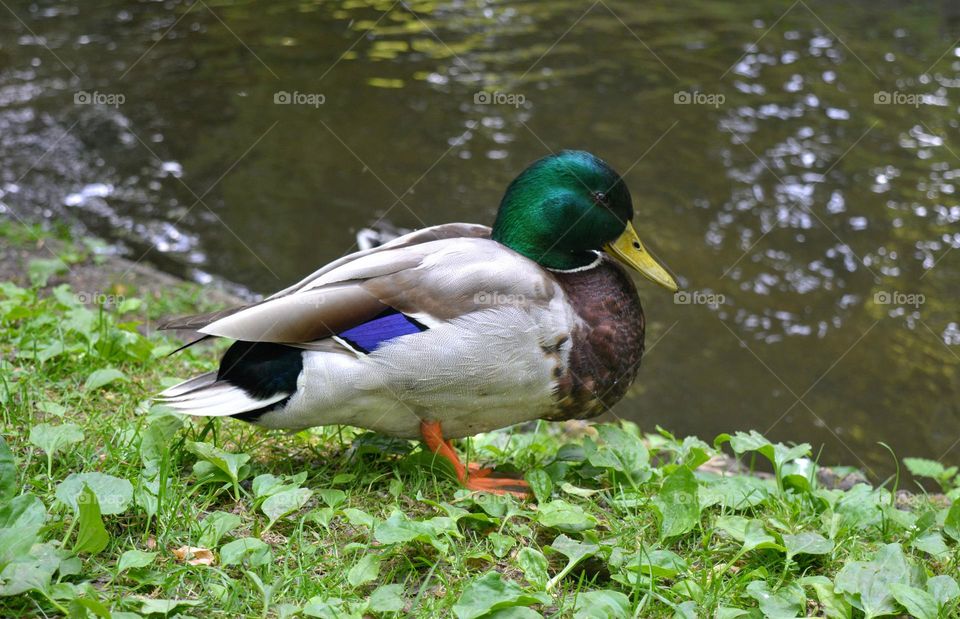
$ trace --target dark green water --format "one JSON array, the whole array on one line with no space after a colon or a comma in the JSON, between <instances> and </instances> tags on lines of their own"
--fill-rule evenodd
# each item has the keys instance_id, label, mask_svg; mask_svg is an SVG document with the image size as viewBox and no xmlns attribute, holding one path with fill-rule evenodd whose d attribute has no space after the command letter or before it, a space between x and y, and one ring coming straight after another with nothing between
<instances>
[{"instance_id":1,"label":"dark green water","mask_svg":"<svg viewBox=\"0 0 960 619\"><path fill-rule=\"evenodd\" d=\"M825 461L862 465L883 476L894 466L879 440L902 456L919 455L960 463L960 250L958 183L960 179L960 4L932 2L468 2L312 1L184 2L10 2L0 17L0 216L68 222L116 242L127 254L200 279L212 273L266 294L354 248L356 230L382 222L408 228L451 221L491 222L503 188L528 162L564 147L591 149L624 173L636 201L640 235L697 296L685 304L649 284L640 286L649 320L648 355L636 386L615 412L652 430L655 424L710 439L719 432L755 428L777 439L811 442ZM319 104L276 104L280 92Z\"/></svg>"}]
</instances>

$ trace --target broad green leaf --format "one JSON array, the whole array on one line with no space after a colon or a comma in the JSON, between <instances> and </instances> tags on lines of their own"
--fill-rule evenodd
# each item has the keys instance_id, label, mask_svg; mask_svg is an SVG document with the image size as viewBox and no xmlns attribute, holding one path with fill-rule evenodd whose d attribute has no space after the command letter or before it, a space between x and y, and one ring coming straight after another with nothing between
<instances>
[{"instance_id":1,"label":"broad green leaf","mask_svg":"<svg viewBox=\"0 0 960 619\"><path fill-rule=\"evenodd\" d=\"M330 508L336 508L347 500L347 495L344 491L337 489L321 489L316 491L321 500Z\"/></svg>"},{"instance_id":2,"label":"broad green leaf","mask_svg":"<svg viewBox=\"0 0 960 619\"><path fill-rule=\"evenodd\" d=\"M142 509L151 518L155 516L159 510L160 482L159 469L151 470L147 467L141 468L140 477L134 489L134 504Z\"/></svg>"},{"instance_id":3,"label":"broad green leaf","mask_svg":"<svg viewBox=\"0 0 960 619\"><path fill-rule=\"evenodd\" d=\"M832 553L834 545L832 541L828 540L818 533L814 532L802 532L798 534L785 534L782 536L788 560L799 554L819 555Z\"/></svg>"},{"instance_id":4,"label":"broad green leaf","mask_svg":"<svg viewBox=\"0 0 960 619\"><path fill-rule=\"evenodd\" d=\"M155 614L168 615L178 608L199 606L201 602L197 600L163 599L156 598L154 599L143 599L139 612L145 615Z\"/></svg>"},{"instance_id":5,"label":"broad green leaf","mask_svg":"<svg viewBox=\"0 0 960 619\"><path fill-rule=\"evenodd\" d=\"M716 527L727 534L734 539L740 542L744 541L746 537L746 529L750 519L742 516L732 515L718 517L715 522Z\"/></svg>"},{"instance_id":6,"label":"broad green leaf","mask_svg":"<svg viewBox=\"0 0 960 619\"><path fill-rule=\"evenodd\" d=\"M701 612L696 602L692 600L689 600L678 604L674 608L674 612L673 619L703 619L704 616Z\"/></svg>"},{"instance_id":7,"label":"broad green leaf","mask_svg":"<svg viewBox=\"0 0 960 619\"><path fill-rule=\"evenodd\" d=\"M950 551L941 533L937 531L933 531L925 534L912 541L911 546L935 557L942 557L947 555Z\"/></svg>"},{"instance_id":8,"label":"broad green leaf","mask_svg":"<svg viewBox=\"0 0 960 619\"><path fill-rule=\"evenodd\" d=\"M35 543L39 541L39 535L40 525L31 526L17 527L0 529L0 569L15 561L19 558L27 554Z\"/></svg>"},{"instance_id":9,"label":"broad green leaf","mask_svg":"<svg viewBox=\"0 0 960 619\"><path fill-rule=\"evenodd\" d=\"M201 533L196 546L206 548L212 548L218 545L223 536L238 527L242 522L241 516L221 511L217 511L210 514L203 519L200 523L200 527Z\"/></svg>"},{"instance_id":10,"label":"broad green leaf","mask_svg":"<svg viewBox=\"0 0 960 619\"><path fill-rule=\"evenodd\" d=\"M899 544L893 543L881 548L871 562L856 561L848 563L840 570L835 579L835 588L836 592L850 594L869 618L895 613L897 609L891 590L891 585L895 583L910 584L910 569Z\"/></svg>"},{"instance_id":11,"label":"broad green leaf","mask_svg":"<svg viewBox=\"0 0 960 619\"><path fill-rule=\"evenodd\" d=\"M37 409L46 414L61 418L65 416L67 409L66 407L58 403L52 401L46 400L37 403Z\"/></svg>"},{"instance_id":12,"label":"broad green leaf","mask_svg":"<svg viewBox=\"0 0 960 619\"><path fill-rule=\"evenodd\" d=\"M289 619L296 616L300 613L301 609L300 605L288 602L276 604L273 610L276 614L277 619Z\"/></svg>"},{"instance_id":13,"label":"broad green leaf","mask_svg":"<svg viewBox=\"0 0 960 619\"><path fill-rule=\"evenodd\" d=\"M105 515L119 514L125 511L131 503L133 498L133 486L128 480L97 472L89 473L73 473L57 486L56 496L59 501L69 506L76 512L78 505L78 497L83 489L84 485L88 486L97 498L99 512Z\"/></svg>"},{"instance_id":14,"label":"broad green leaf","mask_svg":"<svg viewBox=\"0 0 960 619\"><path fill-rule=\"evenodd\" d=\"M78 508L78 534L73 551L78 554L85 553L93 555L97 554L106 548L110 538L104 526L101 516L101 512L96 495L88 485L84 483L81 492L77 498Z\"/></svg>"},{"instance_id":15,"label":"broad green leaf","mask_svg":"<svg viewBox=\"0 0 960 619\"><path fill-rule=\"evenodd\" d=\"M564 492L568 494L582 498L589 498L601 492L600 490L594 490L575 486L567 481L560 484L560 489Z\"/></svg>"},{"instance_id":16,"label":"broad green leaf","mask_svg":"<svg viewBox=\"0 0 960 619\"><path fill-rule=\"evenodd\" d=\"M155 467L159 465L165 454L169 451L171 440L183 426L183 422L178 418L172 415L162 415L152 421L142 432L139 452L143 464L148 467Z\"/></svg>"},{"instance_id":17,"label":"broad green leaf","mask_svg":"<svg viewBox=\"0 0 960 619\"><path fill-rule=\"evenodd\" d=\"M495 611L485 616L484 619L542 619L544 615L529 607L515 606Z\"/></svg>"},{"instance_id":18,"label":"broad green leaf","mask_svg":"<svg viewBox=\"0 0 960 619\"><path fill-rule=\"evenodd\" d=\"M686 561L671 551L664 549L638 552L624 567L643 576L657 578L673 578L688 569Z\"/></svg>"},{"instance_id":19,"label":"broad green leaf","mask_svg":"<svg viewBox=\"0 0 960 619\"><path fill-rule=\"evenodd\" d=\"M190 441L186 443L186 449L225 475L228 481L233 484L235 498L239 499L239 482L247 469L245 465L250 459L249 454L236 454L225 451L207 443Z\"/></svg>"},{"instance_id":20,"label":"broad green leaf","mask_svg":"<svg viewBox=\"0 0 960 619\"><path fill-rule=\"evenodd\" d=\"M63 551L48 544L40 544L34 546L0 571L0 597L18 595L32 590L45 591L49 589L52 576L61 564L64 555Z\"/></svg>"},{"instance_id":21,"label":"broad green leaf","mask_svg":"<svg viewBox=\"0 0 960 619\"><path fill-rule=\"evenodd\" d=\"M69 267L63 259L57 258L38 258L30 260L27 267L27 271L30 281L33 285L43 287L47 286L49 278L57 274L68 273Z\"/></svg>"},{"instance_id":22,"label":"broad green leaf","mask_svg":"<svg viewBox=\"0 0 960 619\"><path fill-rule=\"evenodd\" d=\"M538 589L542 590L545 589L548 581L548 562L542 553L534 548L523 547L517 555L517 566L524 572L524 576L529 583Z\"/></svg>"},{"instance_id":23,"label":"broad green leaf","mask_svg":"<svg viewBox=\"0 0 960 619\"><path fill-rule=\"evenodd\" d=\"M268 528L281 518L299 510L305 505L312 495L312 491L305 488L296 488L298 489L285 490L269 496L260 507L269 520Z\"/></svg>"},{"instance_id":24,"label":"broad green leaf","mask_svg":"<svg viewBox=\"0 0 960 619\"><path fill-rule=\"evenodd\" d=\"M484 616L494 611L507 608L549 603L550 597L543 594L530 594L525 592L513 581L503 579L500 573L492 571L473 581L465 587L461 596L451 610L458 619L476 619Z\"/></svg>"},{"instance_id":25,"label":"broad green leaf","mask_svg":"<svg viewBox=\"0 0 960 619\"><path fill-rule=\"evenodd\" d=\"M381 585L371 593L368 602L368 607L370 611L377 613L394 613L402 611L405 605L405 601L403 595L403 586L398 584Z\"/></svg>"},{"instance_id":26,"label":"broad green leaf","mask_svg":"<svg viewBox=\"0 0 960 619\"><path fill-rule=\"evenodd\" d=\"M800 457L788 462L784 463L781 473L785 487L805 492L812 492L816 483L817 465L808 457Z\"/></svg>"},{"instance_id":27,"label":"broad green leaf","mask_svg":"<svg viewBox=\"0 0 960 619\"><path fill-rule=\"evenodd\" d=\"M911 615L917 619L937 619L938 615L938 606L936 601L930 593L903 583L891 583L890 589L893 596Z\"/></svg>"},{"instance_id":28,"label":"broad green leaf","mask_svg":"<svg viewBox=\"0 0 960 619\"><path fill-rule=\"evenodd\" d=\"M515 545L516 545L517 541L515 537L494 532L487 534L487 539L493 547L494 553L498 558L502 558L506 556Z\"/></svg>"},{"instance_id":29,"label":"broad green leaf","mask_svg":"<svg viewBox=\"0 0 960 619\"><path fill-rule=\"evenodd\" d=\"M142 304L142 300L137 298L129 298L121 301L117 306L116 313L121 315L126 313L133 312L140 308Z\"/></svg>"},{"instance_id":30,"label":"broad green leaf","mask_svg":"<svg viewBox=\"0 0 960 619\"><path fill-rule=\"evenodd\" d=\"M42 423L32 427L29 436L30 443L42 449L46 455L48 476L51 475L54 454L71 444L81 442L84 438L83 430L78 425L71 423L56 425Z\"/></svg>"},{"instance_id":31,"label":"broad green leaf","mask_svg":"<svg viewBox=\"0 0 960 619\"><path fill-rule=\"evenodd\" d=\"M414 521L398 510L393 512L387 520L376 525L374 532L374 538L382 544L398 544L416 541L430 544L442 552L447 552L448 543L444 536L449 535L459 536L455 522L449 517L437 517L424 521Z\"/></svg>"},{"instance_id":32,"label":"broad green leaf","mask_svg":"<svg viewBox=\"0 0 960 619\"><path fill-rule=\"evenodd\" d=\"M42 423L36 425L31 428L29 439L30 443L38 447L50 456L61 450L65 446L83 441L84 435L79 425L68 423L57 425Z\"/></svg>"},{"instance_id":33,"label":"broad green leaf","mask_svg":"<svg viewBox=\"0 0 960 619\"><path fill-rule=\"evenodd\" d=\"M865 529L875 526L879 526L882 518L882 507L887 501L885 496L879 491L875 490L864 484L858 484L848 491L842 494L835 504L834 511L843 517L843 526L860 529Z\"/></svg>"},{"instance_id":34,"label":"broad green leaf","mask_svg":"<svg viewBox=\"0 0 960 619\"><path fill-rule=\"evenodd\" d=\"M268 497L283 489L286 484L283 478L272 474L267 473L256 476L252 481L251 487L254 493L254 497L258 499Z\"/></svg>"},{"instance_id":35,"label":"broad green leaf","mask_svg":"<svg viewBox=\"0 0 960 619\"><path fill-rule=\"evenodd\" d=\"M549 500L553 490L553 482L548 473L541 468L535 468L526 473L525 478L534 494L538 503L545 503Z\"/></svg>"},{"instance_id":36,"label":"broad green leaf","mask_svg":"<svg viewBox=\"0 0 960 619\"><path fill-rule=\"evenodd\" d=\"M67 558L61 558L58 569L59 575L61 579L71 576L83 574L83 562L78 556L72 556ZM65 555L66 551L56 547L56 551ZM36 552L36 547L30 551Z\"/></svg>"},{"instance_id":37,"label":"broad green leaf","mask_svg":"<svg viewBox=\"0 0 960 619\"><path fill-rule=\"evenodd\" d=\"M629 474L647 468L649 464L649 452L640 439L617 426L604 424L595 427L602 442L600 453L605 449L609 450L613 457L614 467L609 467ZM591 458L591 464L596 465Z\"/></svg>"},{"instance_id":38,"label":"broad green leaf","mask_svg":"<svg viewBox=\"0 0 960 619\"><path fill-rule=\"evenodd\" d=\"M114 619L115 615L111 613L108 607L98 600L88 597L74 597L70 602L70 618L81 617L86 618L91 613L100 619Z\"/></svg>"},{"instance_id":39,"label":"broad green leaf","mask_svg":"<svg viewBox=\"0 0 960 619\"><path fill-rule=\"evenodd\" d=\"M780 551L785 551L784 547L778 543L772 535L768 534L762 522L755 519L751 519L747 521L744 531L743 550L748 551L759 549L772 549Z\"/></svg>"},{"instance_id":40,"label":"broad green leaf","mask_svg":"<svg viewBox=\"0 0 960 619\"><path fill-rule=\"evenodd\" d=\"M0 504L0 569L4 568L7 564L27 555L32 547L38 540L40 530L46 518L46 511L42 502L32 494L25 494L16 497L11 501Z\"/></svg>"},{"instance_id":41,"label":"broad green leaf","mask_svg":"<svg viewBox=\"0 0 960 619\"><path fill-rule=\"evenodd\" d=\"M241 467L249 461L250 456L244 453L238 454L227 452L208 443L190 441L186 444L188 451L210 463L228 475L231 480L238 480Z\"/></svg>"},{"instance_id":42,"label":"broad green leaf","mask_svg":"<svg viewBox=\"0 0 960 619\"><path fill-rule=\"evenodd\" d=\"M158 553L154 552L146 552L135 549L131 549L124 552L121 556L117 564L117 572L123 572L129 569L141 568L150 565L154 560Z\"/></svg>"},{"instance_id":43,"label":"broad green leaf","mask_svg":"<svg viewBox=\"0 0 960 619\"><path fill-rule=\"evenodd\" d=\"M909 457L902 460L912 475L920 477L925 477L944 481L948 480L956 474L958 468L954 467L947 468L938 461L922 458L911 458Z\"/></svg>"},{"instance_id":44,"label":"broad green leaf","mask_svg":"<svg viewBox=\"0 0 960 619\"><path fill-rule=\"evenodd\" d=\"M347 574L347 580L351 586L356 587L363 585L376 580L379 575L381 558L378 554L368 553L363 555L357 563L351 567Z\"/></svg>"},{"instance_id":45,"label":"broad green leaf","mask_svg":"<svg viewBox=\"0 0 960 619\"><path fill-rule=\"evenodd\" d=\"M739 619L743 617L751 617L751 611L729 607L722 606L717 608L714 619Z\"/></svg>"},{"instance_id":46,"label":"broad green leaf","mask_svg":"<svg viewBox=\"0 0 960 619\"><path fill-rule=\"evenodd\" d=\"M360 619L361 615L358 613L351 612L347 609L346 604L342 598L314 596L308 600L301 613L310 617L316 617L322 619Z\"/></svg>"},{"instance_id":47,"label":"broad green leaf","mask_svg":"<svg viewBox=\"0 0 960 619\"><path fill-rule=\"evenodd\" d=\"M327 507L313 509L306 517L308 521L317 523L329 530L331 521L332 521L335 514L334 509Z\"/></svg>"},{"instance_id":48,"label":"broad green leaf","mask_svg":"<svg viewBox=\"0 0 960 619\"><path fill-rule=\"evenodd\" d=\"M714 453L710 446L702 440L693 436L689 436L684 438L677 453L678 456L677 463L683 465L692 470L696 470L700 466L710 460Z\"/></svg>"},{"instance_id":49,"label":"broad green leaf","mask_svg":"<svg viewBox=\"0 0 960 619\"><path fill-rule=\"evenodd\" d=\"M46 516L46 510L41 500L31 494L22 494L10 501L0 504L0 528L39 527L44 523Z\"/></svg>"},{"instance_id":50,"label":"broad green leaf","mask_svg":"<svg viewBox=\"0 0 960 619\"><path fill-rule=\"evenodd\" d=\"M578 506L561 499L557 499L540 505L536 515L537 522L543 526L557 529L566 532L578 532L596 527L597 520Z\"/></svg>"},{"instance_id":51,"label":"broad green leaf","mask_svg":"<svg viewBox=\"0 0 960 619\"><path fill-rule=\"evenodd\" d=\"M123 380L127 380L124 373L114 368L107 368L93 371L85 381L84 390L89 391L96 390L116 381Z\"/></svg>"},{"instance_id":52,"label":"broad green leaf","mask_svg":"<svg viewBox=\"0 0 960 619\"><path fill-rule=\"evenodd\" d=\"M15 459L5 440L0 435L0 506L10 500L16 495L17 487L17 476Z\"/></svg>"},{"instance_id":53,"label":"broad green leaf","mask_svg":"<svg viewBox=\"0 0 960 619\"><path fill-rule=\"evenodd\" d=\"M369 528L374 527L376 520L372 515L362 510L350 507L342 510L343 513L349 523L354 526L361 526Z\"/></svg>"},{"instance_id":54,"label":"broad green leaf","mask_svg":"<svg viewBox=\"0 0 960 619\"><path fill-rule=\"evenodd\" d=\"M701 508L717 505L730 510L743 510L761 504L769 495L767 483L758 478L742 475L729 477L725 477L719 481L699 488L699 501Z\"/></svg>"},{"instance_id":55,"label":"broad green leaf","mask_svg":"<svg viewBox=\"0 0 960 619\"><path fill-rule=\"evenodd\" d=\"M774 444L753 429L749 433L737 432L732 436L726 435L720 435L715 442L715 446L729 439L731 447L738 455L750 451L756 451L769 460L778 471L788 462L803 457L810 455L810 445L804 442L793 447L788 447L779 443Z\"/></svg>"},{"instance_id":56,"label":"broad green leaf","mask_svg":"<svg viewBox=\"0 0 960 619\"><path fill-rule=\"evenodd\" d=\"M806 615L805 605L806 597L802 589L795 583L788 584L777 590L772 590L766 582L757 580L748 584L746 590L748 595L756 599L763 614L768 619L792 619Z\"/></svg>"},{"instance_id":57,"label":"broad green leaf","mask_svg":"<svg viewBox=\"0 0 960 619\"><path fill-rule=\"evenodd\" d=\"M691 471L682 465L664 479L660 491L653 501L660 517L660 535L661 539L677 536L689 532L699 523L698 484Z\"/></svg>"},{"instance_id":58,"label":"broad green leaf","mask_svg":"<svg viewBox=\"0 0 960 619\"><path fill-rule=\"evenodd\" d=\"M960 588L955 580L951 576L945 575L938 575L927 580L926 587L927 591L931 594L939 606L944 606L960 596Z\"/></svg>"},{"instance_id":59,"label":"broad green leaf","mask_svg":"<svg viewBox=\"0 0 960 619\"><path fill-rule=\"evenodd\" d=\"M519 508L515 499L511 496L506 496L490 494L484 494L470 500L477 506L480 507L485 514L500 521L522 513L524 511Z\"/></svg>"},{"instance_id":60,"label":"broad green leaf","mask_svg":"<svg viewBox=\"0 0 960 619\"><path fill-rule=\"evenodd\" d=\"M955 541L960 542L960 500L954 500L945 519L943 528L944 532Z\"/></svg>"},{"instance_id":61,"label":"broad green leaf","mask_svg":"<svg viewBox=\"0 0 960 619\"><path fill-rule=\"evenodd\" d=\"M573 619L625 619L632 616L630 600L626 595L617 591L607 590L586 591L577 595L574 611Z\"/></svg>"},{"instance_id":62,"label":"broad green leaf","mask_svg":"<svg viewBox=\"0 0 960 619\"><path fill-rule=\"evenodd\" d=\"M822 610L827 619L851 619L852 615L852 609L851 605L844 597L835 591L833 582L825 576L811 576L802 578L798 581L801 585L813 587Z\"/></svg>"},{"instance_id":63,"label":"broad green leaf","mask_svg":"<svg viewBox=\"0 0 960 619\"><path fill-rule=\"evenodd\" d=\"M272 561L272 554L269 546L260 539L247 537L239 539L228 543L221 547L220 552L221 566L237 565L246 562L252 567L264 565Z\"/></svg>"},{"instance_id":64,"label":"broad green leaf","mask_svg":"<svg viewBox=\"0 0 960 619\"><path fill-rule=\"evenodd\" d=\"M588 543L578 542L561 533L547 548L553 551L562 554L567 558L567 565L547 584L547 590L551 589L582 560L594 555L599 550L599 546Z\"/></svg>"}]
</instances>

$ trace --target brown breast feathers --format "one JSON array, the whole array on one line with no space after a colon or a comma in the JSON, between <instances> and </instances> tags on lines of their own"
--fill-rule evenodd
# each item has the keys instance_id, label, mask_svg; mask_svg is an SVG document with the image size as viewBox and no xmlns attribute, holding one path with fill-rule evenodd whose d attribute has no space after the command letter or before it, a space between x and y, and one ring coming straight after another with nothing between
<instances>
[{"instance_id":1,"label":"brown breast feathers","mask_svg":"<svg viewBox=\"0 0 960 619\"><path fill-rule=\"evenodd\" d=\"M621 266L605 256L599 266L583 271L554 274L574 308L587 325L572 332L572 347L567 368L559 378L556 393L556 412L548 418L556 420L593 417L606 411L622 398L637 375L644 348L645 319L635 285Z\"/></svg>"}]
</instances>

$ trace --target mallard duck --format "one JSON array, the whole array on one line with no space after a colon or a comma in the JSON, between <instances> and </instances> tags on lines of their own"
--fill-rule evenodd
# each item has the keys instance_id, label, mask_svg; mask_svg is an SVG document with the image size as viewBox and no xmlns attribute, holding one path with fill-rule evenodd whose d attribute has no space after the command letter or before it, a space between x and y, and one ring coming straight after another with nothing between
<instances>
[{"instance_id":1,"label":"mallard duck","mask_svg":"<svg viewBox=\"0 0 960 619\"><path fill-rule=\"evenodd\" d=\"M450 461L462 485L473 490L525 495L529 488L523 480L497 476L461 461L449 440L536 419L559 420L595 417L619 401L635 378L644 347L645 320L636 288L621 263L674 292L676 280L647 252L631 223L635 211L625 182L607 163L585 151L564 151L533 162L507 187L493 226L451 222L406 234L381 246L347 255L261 302L214 313L172 320L162 328L194 330L203 336L235 339L217 369L162 391L157 399L178 412L204 416L229 416L270 428L297 430L319 425L346 424L409 440L419 438L435 454Z\"/></svg>"}]
</instances>

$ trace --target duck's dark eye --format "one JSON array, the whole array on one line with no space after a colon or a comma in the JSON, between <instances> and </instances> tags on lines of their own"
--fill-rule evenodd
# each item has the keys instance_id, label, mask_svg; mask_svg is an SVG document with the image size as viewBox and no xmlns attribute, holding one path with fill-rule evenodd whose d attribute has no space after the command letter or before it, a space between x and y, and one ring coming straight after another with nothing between
<instances>
[{"instance_id":1,"label":"duck's dark eye","mask_svg":"<svg viewBox=\"0 0 960 619\"><path fill-rule=\"evenodd\" d=\"M602 192L594 192L594 198L597 203L605 205L608 205L608 197L606 193Z\"/></svg>"}]
</instances>

